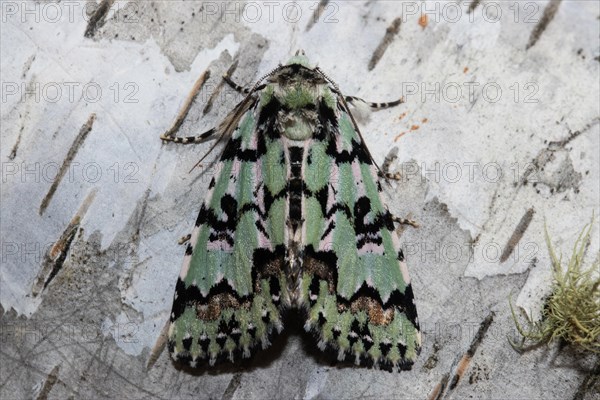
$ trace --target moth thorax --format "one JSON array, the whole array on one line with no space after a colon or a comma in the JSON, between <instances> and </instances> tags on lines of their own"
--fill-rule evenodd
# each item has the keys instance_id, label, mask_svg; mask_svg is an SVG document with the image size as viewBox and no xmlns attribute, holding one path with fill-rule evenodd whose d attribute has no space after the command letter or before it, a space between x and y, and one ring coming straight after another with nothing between
<instances>
[{"instance_id":1,"label":"moth thorax","mask_svg":"<svg viewBox=\"0 0 600 400\"><path fill-rule=\"evenodd\" d=\"M315 110L299 109L298 110L294 110L282 112L281 120L283 135L289 139L297 141L303 141L311 138L315 132L317 121L317 116Z\"/></svg>"},{"instance_id":2,"label":"moth thorax","mask_svg":"<svg viewBox=\"0 0 600 400\"><path fill-rule=\"evenodd\" d=\"M299 141L310 139L314 133L318 119L317 106L319 99L319 89L313 84L306 82L297 82L279 85L275 90L275 94L282 106L278 116L281 124L283 135L289 139Z\"/></svg>"}]
</instances>

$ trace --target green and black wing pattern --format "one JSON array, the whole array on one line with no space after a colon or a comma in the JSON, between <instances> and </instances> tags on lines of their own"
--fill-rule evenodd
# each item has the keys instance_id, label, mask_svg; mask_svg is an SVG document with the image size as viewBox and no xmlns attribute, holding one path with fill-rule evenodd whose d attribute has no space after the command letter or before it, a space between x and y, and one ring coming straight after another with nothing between
<instances>
[{"instance_id":1,"label":"green and black wing pattern","mask_svg":"<svg viewBox=\"0 0 600 400\"><path fill-rule=\"evenodd\" d=\"M285 297L282 292L286 287L286 278L283 269L285 255L284 226L279 219L284 218L286 193L285 164L272 162L274 148L266 133L270 122L257 120L257 108L255 104L242 116L216 167L217 175L210 181L208 198L202 205L185 253L184 264L177 282L169 332L169 347L172 358L195 367L207 359L212 366L216 360L249 357L255 347L269 347L271 334L282 329L280 306ZM256 127L260 121L263 129Z\"/></svg>"},{"instance_id":2,"label":"green and black wing pattern","mask_svg":"<svg viewBox=\"0 0 600 400\"><path fill-rule=\"evenodd\" d=\"M305 217L307 221L319 221L307 228L300 303L309 312L305 328L316 333L321 349L329 348L335 350L339 359L351 359L358 364L375 365L383 369L410 368L420 349L421 340L415 303L408 273L391 214L383 204L376 168L345 108L341 103L337 112L320 114L322 131L311 145L305 162L306 180Z\"/></svg>"},{"instance_id":3,"label":"green and black wing pattern","mask_svg":"<svg viewBox=\"0 0 600 400\"><path fill-rule=\"evenodd\" d=\"M256 85L228 118L229 139L217 164L217 174L210 183L209 194L202 206L187 248L183 266L176 287L169 333L169 347L172 358L193 367L225 359L234 360L251 355L254 349L268 347L272 333L282 331L282 314L291 308L299 308L306 317L304 328L315 335L320 349L334 351L339 359L390 370L411 368L420 349L421 339L413 292L391 214L383 204L377 170L345 102L337 87L317 68L311 68L303 54L269 74L264 85Z\"/></svg>"}]
</instances>

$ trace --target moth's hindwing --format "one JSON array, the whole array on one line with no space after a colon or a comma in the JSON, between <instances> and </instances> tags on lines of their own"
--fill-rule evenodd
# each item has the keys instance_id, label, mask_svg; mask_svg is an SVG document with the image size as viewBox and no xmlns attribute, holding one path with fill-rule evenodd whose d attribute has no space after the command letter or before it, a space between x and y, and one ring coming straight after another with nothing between
<instances>
[{"instance_id":1,"label":"moth's hindwing","mask_svg":"<svg viewBox=\"0 0 600 400\"><path fill-rule=\"evenodd\" d=\"M306 227L306 246L303 267L300 303L309 313L304 328L316 334L319 348L335 350L339 360L350 359L359 364L374 365L383 369L408 369L413 364L420 349L421 339L411 284L391 215L382 202L376 168L348 113L340 104L335 117L325 121L326 114L321 114L320 126L325 130L311 146L304 168L307 197L304 204Z\"/></svg>"},{"instance_id":2,"label":"moth's hindwing","mask_svg":"<svg viewBox=\"0 0 600 400\"><path fill-rule=\"evenodd\" d=\"M196 367L205 359L212 364L227 357L232 361L240 356L249 357L256 346L268 347L271 333L282 330L280 307L287 281L283 274L284 250L283 242L284 218L285 164L268 160L276 153L277 143L270 143L264 129L257 128L255 105L240 117L239 125L228 142L216 167L217 174L210 183L207 199L202 206L186 251L184 263L177 283L169 333L169 350L174 360Z\"/></svg>"}]
</instances>

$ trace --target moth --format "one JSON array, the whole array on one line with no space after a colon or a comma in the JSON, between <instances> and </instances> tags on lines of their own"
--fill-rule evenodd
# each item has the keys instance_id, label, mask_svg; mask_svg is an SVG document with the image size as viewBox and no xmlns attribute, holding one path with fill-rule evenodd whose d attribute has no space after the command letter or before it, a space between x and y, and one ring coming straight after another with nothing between
<instances>
[{"instance_id":1,"label":"moth","mask_svg":"<svg viewBox=\"0 0 600 400\"><path fill-rule=\"evenodd\" d=\"M226 143L216 167L218 174L210 181L208 194L200 209L193 232L187 242L183 264L176 286L168 335L168 347L173 360L194 367L204 364L250 357L256 349L269 347L273 334L283 331L282 317L287 310L297 308L304 319L304 329L313 333L320 349L334 351L339 359L387 370L410 369L420 351L421 336L411 283L394 225L394 218L383 203L379 171L364 142L349 106L363 100L342 94L335 83L317 67L311 66L304 52L299 52L285 65L280 65L249 88L243 88L224 76L226 82L246 96L218 126L196 137L161 136L162 140L178 143L200 143L213 138ZM391 103L368 103L373 109L401 104L399 100Z\"/></svg>"}]
</instances>

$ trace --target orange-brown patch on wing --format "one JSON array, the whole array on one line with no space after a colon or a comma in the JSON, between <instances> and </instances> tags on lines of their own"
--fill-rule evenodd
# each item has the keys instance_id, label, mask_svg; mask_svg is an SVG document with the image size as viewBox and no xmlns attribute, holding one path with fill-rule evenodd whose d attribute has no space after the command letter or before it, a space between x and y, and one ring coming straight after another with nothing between
<instances>
[{"instance_id":1,"label":"orange-brown patch on wing","mask_svg":"<svg viewBox=\"0 0 600 400\"><path fill-rule=\"evenodd\" d=\"M360 311L366 311L369 317L369 322L375 325L386 325L392 322L394 315L394 308L384 309L380 303L374 299L369 297L363 296L352 302L350 308L353 313L356 313Z\"/></svg>"},{"instance_id":2,"label":"orange-brown patch on wing","mask_svg":"<svg viewBox=\"0 0 600 400\"><path fill-rule=\"evenodd\" d=\"M223 309L230 308L238 309L241 308L250 308L250 300L242 303L233 295L229 293L219 293L211 297L207 304L196 303L196 314L199 319L207 321L213 321L219 318Z\"/></svg>"},{"instance_id":3,"label":"orange-brown patch on wing","mask_svg":"<svg viewBox=\"0 0 600 400\"><path fill-rule=\"evenodd\" d=\"M269 261L264 264L259 268L257 268L257 273L254 283L254 291L259 294L262 290L261 281L263 279L269 279L268 277L274 276L277 277L280 275L283 270L284 261L280 258L276 258Z\"/></svg>"},{"instance_id":4,"label":"orange-brown patch on wing","mask_svg":"<svg viewBox=\"0 0 600 400\"><path fill-rule=\"evenodd\" d=\"M306 257L303 264L303 270L308 273L312 275L316 276L328 283L328 289L330 293L334 293L336 284L335 279L334 272L332 269L332 267L317 259L310 257Z\"/></svg>"}]
</instances>

